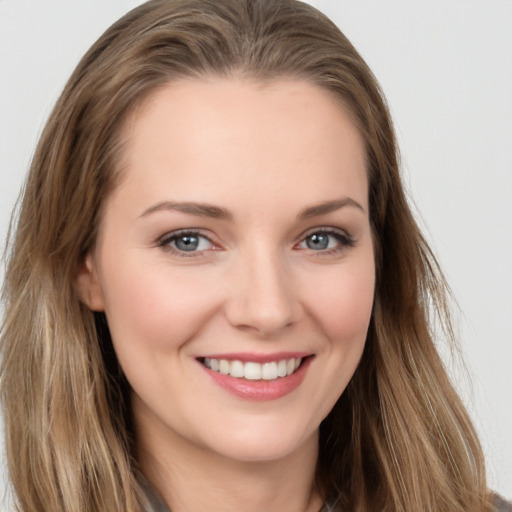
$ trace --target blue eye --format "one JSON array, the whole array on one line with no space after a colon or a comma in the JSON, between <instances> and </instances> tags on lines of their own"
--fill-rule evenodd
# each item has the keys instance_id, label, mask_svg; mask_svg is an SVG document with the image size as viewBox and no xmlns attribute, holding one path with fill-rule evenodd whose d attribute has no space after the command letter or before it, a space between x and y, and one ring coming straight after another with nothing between
<instances>
[{"instance_id":1,"label":"blue eye","mask_svg":"<svg viewBox=\"0 0 512 512\"><path fill-rule=\"evenodd\" d=\"M305 239L306 245L309 249L316 250L323 250L329 248L330 238L332 237L326 233L316 233L309 236Z\"/></svg>"},{"instance_id":2,"label":"blue eye","mask_svg":"<svg viewBox=\"0 0 512 512\"><path fill-rule=\"evenodd\" d=\"M199 246L200 241L198 236L194 235L184 235L175 239L174 243L177 249L185 251L196 251Z\"/></svg>"},{"instance_id":3,"label":"blue eye","mask_svg":"<svg viewBox=\"0 0 512 512\"><path fill-rule=\"evenodd\" d=\"M328 252L340 250L346 247L350 247L354 245L354 241L349 236L337 231L319 230L307 235L299 245L300 248L305 249L309 249L317 252L324 251Z\"/></svg>"},{"instance_id":4,"label":"blue eye","mask_svg":"<svg viewBox=\"0 0 512 512\"><path fill-rule=\"evenodd\" d=\"M188 253L201 252L212 248L213 246L212 242L206 237L198 233L192 232L178 232L164 238L160 243L161 246L176 253Z\"/></svg>"}]
</instances>

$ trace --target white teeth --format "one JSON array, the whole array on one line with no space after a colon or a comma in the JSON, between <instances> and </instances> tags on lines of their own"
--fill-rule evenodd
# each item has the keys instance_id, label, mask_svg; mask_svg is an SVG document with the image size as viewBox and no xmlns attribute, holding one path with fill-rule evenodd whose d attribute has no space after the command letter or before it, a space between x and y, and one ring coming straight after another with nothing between
<instances>
[{"instance_id":1,"label":"white teeth","mask_svg":"<svg viewBox=\"0 0 512 512\"><path fill-rule=\"evenodd\" d=\"M244 377L249 380L261 380L262 370L262 365L258 363L252 362L247 362L244 366Z\"/></svg>"},{"instance_id":2,"label":"white teeth","mask_svg":"<svg viewBox=\"0 0 512 512\"><path fill-rule=\"evenodd\" d=\"M223 359L219 361L219 369L220 373L226 375L230 374L230 363L226 360Z\"/></svg>"},{"instance_id":3,"label":"white teeth","mask_svg":"<svg viewBox=\"0 0 512 512\"><path fill-rule=\"evenodd\" d=\"M277 364L277 373L278 377L285 377L287 374L287 364L286 360L280 360Z\"/></svg>"},{"instance_id":4,"label":"white teeth","mask_svg":"<svg viewBox=\"0 0 512 512\"><path fill-rule=\"evenodd\" d=\"M240 361L232 361L230 367L230 372L229 372L231 376L239 378L244 377L244 364Z\"/></svg>"},{"instance_id":5,"label":"white teeth","mask_svg":"<svg viewBox=\"0 0 512 512\"><path fill-rule=\"evenodd\" d=\"M261 378L265 380L273 380L277 378L278 377L277 370L277 363L275 362L271 362L269 363L265 363L262 365Z\"/></svg>"},{"instance_id":6,"label":"white teeth","mask_svg":"<svg viewBox=\"0 0 512 512\"><path fill-rule=\"evenodd\" d=\"M203 363L207 368L225 375L229 375L238 378L244 378L248 380L274 380L280 377L285 377L290 375L296 371L302 362L302 358L292 358L269 362L261 364L256 362L248 362L244 363L238 360L231 361L224 359L204 358Z\"/></svg>"}]
</instances>

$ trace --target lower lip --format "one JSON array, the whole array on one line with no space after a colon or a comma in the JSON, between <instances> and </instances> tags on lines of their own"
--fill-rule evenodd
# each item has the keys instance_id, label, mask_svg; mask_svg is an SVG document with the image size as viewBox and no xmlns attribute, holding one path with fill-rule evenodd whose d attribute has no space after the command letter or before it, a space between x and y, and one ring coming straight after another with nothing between
<instances>
[{"instance_id":1,"label":"lower lip","mask_svg":"<svg viewBox=\"0 0 512 512\"><path fill-rule=\"evenodd\" d=\"M265 401L276 400L289 394L299 387L303 380L313 357L307 357L293 374L273 380L248 380L244 378L236 378L229 375L224 375L218 372L212 370L199 363L213 381L221 387L236 396L246 400L261 401Z\"/></svg>"}]
</instances>

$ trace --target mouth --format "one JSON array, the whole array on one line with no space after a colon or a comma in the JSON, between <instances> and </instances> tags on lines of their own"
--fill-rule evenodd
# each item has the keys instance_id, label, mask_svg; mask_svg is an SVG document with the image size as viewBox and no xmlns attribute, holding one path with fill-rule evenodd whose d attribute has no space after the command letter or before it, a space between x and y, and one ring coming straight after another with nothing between
<instances>
[{"instance_id":1,"label":"mouth","mask_svg":"<svg viewBox=\"0 0 512 512\"><path fill-rule=\"evenodd\" d=\"M262 363L254 361L243 361L236 359L232 360L208 357L200 358L199 361L207 368L222 375L230 376L235 378L244 379L252 381L271 381L290 376L296 372L301 366L305 360L312 356L304 357L292 357L279 359Z\"/></svg>"},{"instance_id":2,"label":"mouth","mask_svg":"<svg viewBox=\"0 0 512 512\"><path fill-rule=\"evenodd\" d=\"M235 354L210 355L197 358L197 360L214 383L234 395L245 400L260 401L266 401L278 399L290 394L301 385L315 355L311 353L285 352L278 354L268 355L243 353Z\"/></svg>"}]
</instances>

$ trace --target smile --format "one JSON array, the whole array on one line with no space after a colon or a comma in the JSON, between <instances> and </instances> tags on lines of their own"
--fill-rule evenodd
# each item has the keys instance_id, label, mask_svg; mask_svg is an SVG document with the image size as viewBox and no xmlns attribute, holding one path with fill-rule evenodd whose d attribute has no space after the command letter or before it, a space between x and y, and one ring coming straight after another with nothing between
<instances>
[{"instance_id":1,"label":"smile","mask_svg":"<svg viewBox=\"0 0 512 512\"><path fill-rule=\"evenodd\" d=\"M243 378L247 380L265 380L269 381L274 380L292 375L300 366L303 358L294 358L284 359L262 363L252 361L244 362L237 360L230 361L226 359L204 358L201 362L208 368L223 375L227 375L237 378Z\"/></svg>"},{"instance_id":2,"label":"smile","mask_svg":"<svg viewBox=\"0 0 512 512\"><path fill-rule=\"evenodd\" d=\"M197 358L198 362L212 381L225 390L234 395L245 400L264 401L279 399L291 393L301 385L315 356L313 353L284 352L279 354L250 354L246 353L210 355Z\"/></svg>"}]
</instances>

